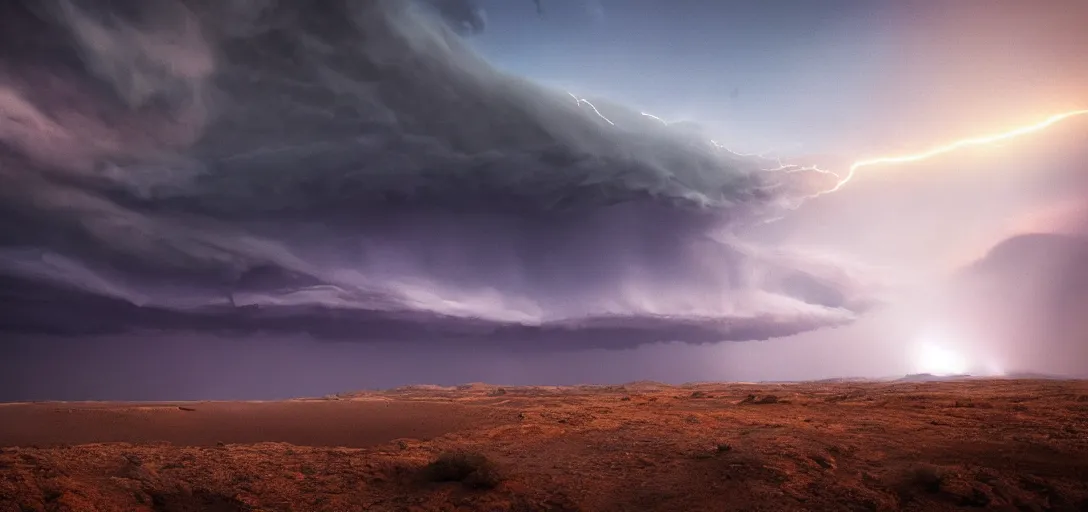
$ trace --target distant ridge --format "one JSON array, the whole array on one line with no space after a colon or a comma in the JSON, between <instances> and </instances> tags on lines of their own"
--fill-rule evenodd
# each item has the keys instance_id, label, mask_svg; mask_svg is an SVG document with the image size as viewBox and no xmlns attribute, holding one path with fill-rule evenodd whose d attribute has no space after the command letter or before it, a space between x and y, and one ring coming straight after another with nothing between
<instances>
[{"instance_id":1,"label":"distant ridge","mask_svg":"<svg viewBox=\"0 0 1088 512\"><path fill-rule=\"evenodd\" d=\"M621 385L625 388L634 391L651 391L671 388L674 386L660 382L649 380L639 380Z\"/></svg>"},{"instance_id":2,"label":"distant ridge","mask_svg":"<svg viewBox=\"0 0 1088 512\"><path fill-rule=\"evenodd\" d=\"M918 382L941 381L950 381L971 379L973 377L968 374L962 374L942 376L926 373L920 373L918 374L910 374L896 380L896 382Z\"/></svg>"},{"instance_id":3,"label":"distant ridge","mask_svg":"<svg viewBox=\"0 0 1088 512\"><path fill-rule=\"evenodd\" d=\"M1077 379L1077 377L1050 374L1027 372L1021 372L1017 373L1011 373L1000 377L1006 379L1033 380L1062 380Z\"/></svg>"},{"instance_id":4,"label":"distant ridge","mask_svg":"<svg viewBox=\"0 0 1088 512\"><path fill-rule=\"evenodd\" d=\"M839 377L835 378L831 378L809 381L813 383L831 384L836 383L858 383L873 382L882 380L884 379L879 379L860 377Z\"/></svg>"}]
</instances>

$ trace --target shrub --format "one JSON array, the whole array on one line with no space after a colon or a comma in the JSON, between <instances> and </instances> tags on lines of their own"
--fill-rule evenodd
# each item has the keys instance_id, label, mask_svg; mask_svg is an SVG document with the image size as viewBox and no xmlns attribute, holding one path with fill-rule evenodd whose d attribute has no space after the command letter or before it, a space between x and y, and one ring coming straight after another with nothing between
<instances>
[{"instance_id":1,"label":"shrub","mask_svg":"<svg viewBox=\"0 0 1088 512\"><path fill-rule=\"evenodd\" d=\"M467 487L477 489L488 489L493 488L501 482L502 478L495 463L482 454L471 452L448 452L442 454L434 461L425 467L426 476L429 481L436 482L460 482Z\"/></svg>"},{"instance_id":2,"label":"shrub","mask_svg":"<svg viewBox=\"0 0 1088 512\"><path fill-rule=\"evenodd\" d=\"M926 464L919 464L908 469L900 486L900 496L909 496L914 491L920 490L926 493L934 494L940 492L945 479L944 473L940 468Z\"/></svg>"}]
</instances>

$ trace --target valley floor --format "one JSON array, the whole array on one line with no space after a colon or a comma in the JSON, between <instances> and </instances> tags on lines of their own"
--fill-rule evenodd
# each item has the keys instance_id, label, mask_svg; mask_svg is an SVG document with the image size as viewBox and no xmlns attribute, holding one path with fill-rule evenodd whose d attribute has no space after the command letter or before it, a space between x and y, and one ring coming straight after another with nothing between
<instances>
[{"instance_id":1,"label":"valley floor","mask_svg":"<svg viewBox=\"0 0 1088 512\"><path fill-rule=\"evenodd\" d=\"M0 512L17 511L477 511L627 511L956 510L960 509L1088 511L1088 381L965 380L949 382L664 385L644 382L612 387L419 387L278 402L54 403L4 404L0 411Z\"/></svg>"}]
</instances>

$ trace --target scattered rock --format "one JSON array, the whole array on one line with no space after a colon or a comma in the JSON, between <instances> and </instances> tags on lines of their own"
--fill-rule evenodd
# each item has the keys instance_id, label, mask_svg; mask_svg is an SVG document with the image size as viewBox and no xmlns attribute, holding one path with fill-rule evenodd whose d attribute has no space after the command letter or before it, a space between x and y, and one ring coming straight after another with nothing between
<instances>
[{"instance_id":1,"label":"scattered rock","mask_svg":"<svg viewBox=\"0 0 1088 512\"><path fill-rule=\"evenodd\" d=\"M984 492L976 488L972 488L969 493L958 496L957 505L976 508L983 508L989 506L991 502L991 498Z\"/></svg>"},{"instance_id":2,"label":"scattered rock","mask_svg":"<svg viewBox=\"0 0 1088 512\"><path fill-rule=\"evenodd\" d=\"M829 455L821 454L814 454L809 456L809 458L823 469L836 469L835 459Z\"/></svg>"},{"instance_id":3,"label":"scattered rock","mask_svg":"<svg viewBox=\"0 0 1088 512\"><path fill-rule=\"evenodd\" d=\"M156 472L138 462L132 462L130 461L122 468L118 476L127 479L137 481L150 486L157 486L160 482L160 478Z\"/></svg>"}]
</instances>

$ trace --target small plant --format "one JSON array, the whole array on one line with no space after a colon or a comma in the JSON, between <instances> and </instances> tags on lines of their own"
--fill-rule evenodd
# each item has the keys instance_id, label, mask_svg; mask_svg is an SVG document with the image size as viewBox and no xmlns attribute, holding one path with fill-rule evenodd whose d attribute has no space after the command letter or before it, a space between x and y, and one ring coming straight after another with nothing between
<instances>
[{"instance_id":1,"label":"small plant","mask_svg":"<svg viewBox=\"0 0 1088 512\"><path fill-rule=\"evenodd\" d=\"M944 477L940 470L934 466L926 465L920 465L911 469L908 473L908 483L924 490L929 493L935 493L940 492Z\"/></svg>"},{"instance_id":2,"label":"small plant","mask_svg":"<svg viewBox=\"0 0 1088 512\"><path fill-rule=\"evenodd\" d=\"M47 489L43 491L43 497L44 501L49 502L54 502L59 500L63 496L63 492L59 490L55 489Z\"/></svg>"},{"instance_id":3,"label":"small plant","mask_svg":"<svg viewBox=\"0 0 1088 512\"><path fill-rule=\"evenodd\" d=\"M758 396L750 393L746 398L739 402L739 404L747 404L760 405L781 403L779 399L776 395L770 395Z\"/></svg>"},{"instance_id":4,"label":"small plant","mask_svg":"<svg viewBox=\"0 0 1088 512\"><path fill-rule=\"evenodd\" d=\"M436 460L425 467L425 475L430 482L460 482L467 487L475 489L491 489L498 485L502 479L496 464L482 454L473 452L448 452L440 455Z\"/></svg>"},{"instance_id":5,"label":"small plant","mask_svg":"<svg viewBox=\"0 0 1088 512\"><path fill-rule=\"evenodd\" d=\"M695 391L691 393L690 398L700 399L701 398L709 398L710 396L706 393L702 391Z\"/></svg>"},{"instance_id":6,"label":"small plant","mask_svg":"<svg viewBox=\"0 0 1088 512\"><path fill-rule=\"evenodd\" d=\"M717 452L722 453L728 452L732 450L732 446L726 443L721 443L716 446L716 448Z\"/></svg>"},{"instance_id":7,"label":"small plant","mask_svg":"<svg viewBox=\"0 0 1088 512\"><path fill-rule=\"evenodd\" d=\"M496 388L498 389L493 390L488 393L488 396L502 396L507 394L507 390L504 389L506 388Z\"/></svg>"}]
</instances>

